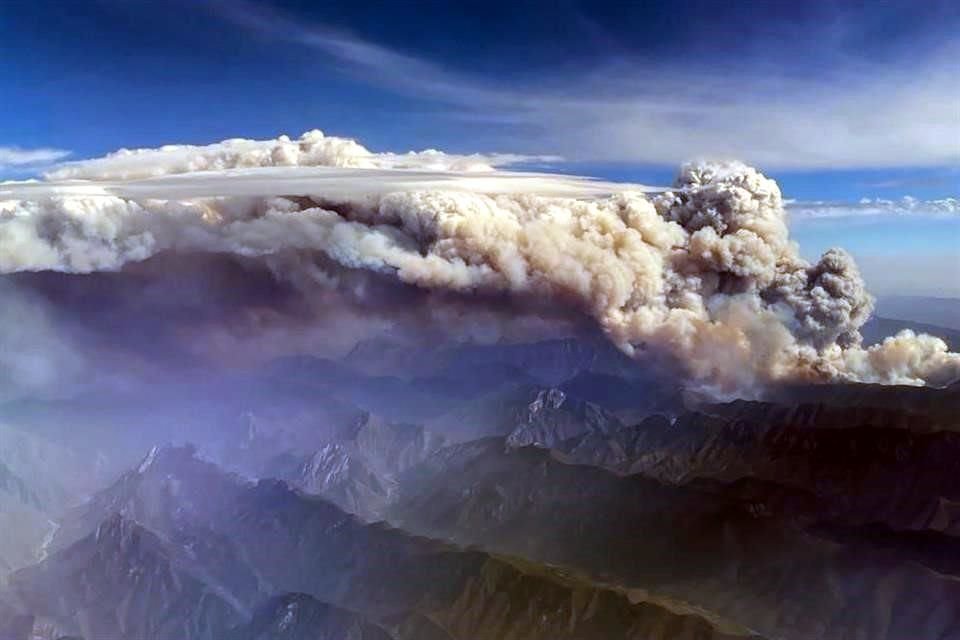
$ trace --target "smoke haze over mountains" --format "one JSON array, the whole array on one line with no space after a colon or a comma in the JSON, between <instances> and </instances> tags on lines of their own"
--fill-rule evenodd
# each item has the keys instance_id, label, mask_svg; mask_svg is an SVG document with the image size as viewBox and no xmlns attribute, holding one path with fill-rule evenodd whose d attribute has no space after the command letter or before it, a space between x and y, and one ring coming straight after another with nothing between
<instances>
[{"instance_id":1,"label":"smoke haze over mountains","mask_svg":"<svg viewBox=\"0 0 960 640\"><path fill-rule=\"evenodd\" d=\"M233 0L86 1L14 0L0 7L0 614L1 640L960 640L960 191L958 47L960 4L949 0L874 3L666 1L452 2Z\"/></svg>"}]
</instances>

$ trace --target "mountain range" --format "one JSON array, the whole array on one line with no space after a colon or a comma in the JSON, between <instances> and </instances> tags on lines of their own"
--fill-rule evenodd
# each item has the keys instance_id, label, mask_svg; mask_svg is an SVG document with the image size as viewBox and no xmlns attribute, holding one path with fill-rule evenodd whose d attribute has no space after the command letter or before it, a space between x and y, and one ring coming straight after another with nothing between
<instances>
[{"instance_id":1,"label":"mountain range","mask_svg":"<svg viewBox=\"0 0 960 640\"><path fill-rule=\"evenodd\" d=\"M940 389L849 384L772 386L754 400L724 400L683 390L674 378L656 374L603 342L589 337L520 345L415 346L364 342L341 360L290 358L225 379L190 379L177 389L134 390L112 404L93 396L0 406L0 639L11 640L599 640L827 639L916 640L960 638L960 488L960 384ZM139 429L130 420L150 409Z\"/></svg>"}]
</instances>

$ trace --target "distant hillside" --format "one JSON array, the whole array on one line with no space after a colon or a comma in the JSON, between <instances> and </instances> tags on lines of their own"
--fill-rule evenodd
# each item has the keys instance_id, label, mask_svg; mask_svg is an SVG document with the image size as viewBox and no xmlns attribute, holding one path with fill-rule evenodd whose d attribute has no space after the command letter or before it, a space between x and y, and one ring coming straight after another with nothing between
<instances>
[{"instance_id":1,"label":"distant hillside","mask_svg":"<svg viewBox=\"0 0 960 640\"><path fill-rule=\"evenodd\" d=\"M892 296L878 298L876 312L880 317L924 323L960 331L960 299L956 298L924 297L918 296Z\"/></svg>"},{"instance_id":2,"label":"distant hillside","mask_svg":"<svg viewBox=\"0 0 960 640\"><path fill-rule=\"evenodd\" d=\"M904 329L910 329L918 333L927 333L942 338L953 352L960 350L960 330L924 323L878 316L873 316L861 329L864 339L864 343L868 345L877 343L887 337L895 334Z\"/></svg>"}]
</instances>

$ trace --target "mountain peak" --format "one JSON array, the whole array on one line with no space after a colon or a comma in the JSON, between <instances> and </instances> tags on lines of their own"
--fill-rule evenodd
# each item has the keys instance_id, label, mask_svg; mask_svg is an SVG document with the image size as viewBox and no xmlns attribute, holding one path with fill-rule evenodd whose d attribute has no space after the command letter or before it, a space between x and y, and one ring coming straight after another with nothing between
<instances>
[{"instance_id":1,"label":"mountain peak","mask_svg":"<svg viewBox=\"0 0 960 640\"><path fill-rule=\"evenodd\" d=\"M141 526L134 521L125 517L119 513L113 513L97 527L93 539L99 543L105 543L116 542L125 547L137 545L145 531Z\"/></svg>"},{"instance_id":2,"label":"mountain peak","mask_svg":"<svg viewBox=\"0 0 960 640\"><path fill-rule=\"evenodd\" d=\"M507 446L514 447L533 445L554 447L572 438L595 432L603 434L611 433L624 426L616 416L597 405L571 396L560 389L552 387L538 390L518 417L513 429L507 437Z\"/></svg>"},{"instance_id":3,"label":"mountain peak","mask_svg":"<svg viewBox=\"0 0 960 640\"><path fill-rule=\"evenodd\" d=\"M197 450L195 446L191 444L179 445L168 444L164 445L154 445L140 463L137 468L137 473L142 474L146 473L155 466L164 467L174 464L181 464L187 462L191 462L197 460Z\"/></svg>"},{"instance_id":4,"label":"mountain peak","mask_svg":"<svg viewBox=\"0 0 960 640\"><path fill-rule=\"evenodd\" d=\"M535 415L540 413L545 409L559 409L566 400L567 396L563 391L557 388L550 388L538 392L535 399L528 407L530 414Z\"/></svg>"}]
</instances>

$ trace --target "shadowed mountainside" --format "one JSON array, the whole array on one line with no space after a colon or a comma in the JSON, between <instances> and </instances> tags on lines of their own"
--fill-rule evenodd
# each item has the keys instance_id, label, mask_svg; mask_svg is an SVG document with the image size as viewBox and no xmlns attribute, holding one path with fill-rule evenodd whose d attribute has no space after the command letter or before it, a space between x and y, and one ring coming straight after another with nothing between
<instances>
[{"instance_id":1,"label":"shadowed mountainside","mask_svg":"<svg viewBox=\"0 0 960 640\"><path fill-rule=\"evenodd\" d=\"M48 559L39 575L52 575L65 558L74 558L91 544L88 529L102 530L101 523L134 520L166 541L199 535L220 536L231 553L193 555L193 574L207 576L207 583L228 601L243 602L230 588L237 562L247 564L270 593L301 592L322 601L355 610L392 633L423 628L427 620L454 640L501 640L505 638L599 640L610 638L643 639L732 638L690 610L680 611L534 563L456 547L407 534L385 526L365 524L326 501L302 495L276 480L251 484L194 457L190 449L164 449L153 452L143 464L75 512L64 525L54 544L60 551ZM28 571L17 575L18 594L45 588L56 594L53 584Z\"/></svg>"},{"instance_id":2,"label":"shadowed mountainside","mask_svg":"<svg viewBox=\"0 0 960 640\"><path fill-rule=\"evenodd\" d=\"M824 522L832 522L817 494L749 477L729 484L703 480L676 487L639 475L623 476L595 467L573 465L553 452L531 447L513 449L499 438L448 448L403 478L404 497L392 513L400 525L422 533L576 568L608 582L679 601L773 637L795 638L864 636L878 639L944 637L960 634L960 612L951 608L932 618L923 613L928 603L953 601L957 580L916 566L917 555L892 554L865 538L815 535ZM886 602L900 613L894 619L878 619L874 612ZM950 542L948 553L956 553L959 547ZM939 560L930 567L945 568Z\"/></svg>"}]
</instances>

